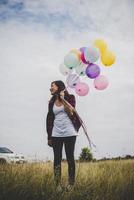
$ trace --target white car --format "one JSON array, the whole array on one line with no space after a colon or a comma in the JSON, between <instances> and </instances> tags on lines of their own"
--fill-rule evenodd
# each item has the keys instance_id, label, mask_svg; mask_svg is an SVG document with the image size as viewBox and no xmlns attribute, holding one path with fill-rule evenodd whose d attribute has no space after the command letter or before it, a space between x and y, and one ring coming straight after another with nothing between
<instances>
[{"instance_id":1,"label":"white car","mask_svg":"<svg viewBox=\"0 0 134 200\"><path fill-rule=\"evenodd\" d=\"M0 164L13 163L26 163L27 161L23 155L21 154L17 154L13 152L9 149L5 147L0 147Z\"/></svg>"}]
</instances>

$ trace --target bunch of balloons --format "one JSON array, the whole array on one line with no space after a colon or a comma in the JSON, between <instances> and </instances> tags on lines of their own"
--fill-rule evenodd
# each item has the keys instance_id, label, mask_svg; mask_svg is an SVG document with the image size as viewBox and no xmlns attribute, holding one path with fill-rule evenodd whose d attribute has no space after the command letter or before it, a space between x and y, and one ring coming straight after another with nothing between
<instances>
[{"instance_id":1,"label":"bunch of balloons","mask_svg":"<svg viewBox=\"0 0 134 200\"><path fill-rule=\"evenodd\" d=\"M60 68L60 72L64 75L68 77L66 78L67 86L74 89L76 93L80 96L84 96L88 94L89 90L89 88L88 84L82 81L81 81L80 77L85 76L89 78L94 80L93 83L95 89L99 90L103 90L108 87L109 82L106 76L102 74L101 75L101 70L99 66L95 63L99 60L100 57L101 62L104 67L110 67L115 61L115 54L111 51L108 49L108 45L105 41L101 39L98 39L94 41L92 46L86 47L82 47L79 49L72 49L64 58L64 63L61 64L59 70Z\"/></svg>"}]
</instances>

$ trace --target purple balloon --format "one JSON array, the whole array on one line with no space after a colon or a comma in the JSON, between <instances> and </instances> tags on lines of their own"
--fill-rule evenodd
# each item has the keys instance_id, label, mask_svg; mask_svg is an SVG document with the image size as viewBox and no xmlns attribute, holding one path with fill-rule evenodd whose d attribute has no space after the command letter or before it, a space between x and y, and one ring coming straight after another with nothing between
<instances>
[{"instance_id":1,"label":"purple balloon","mask_svg":"<svg viewBox=\"0 0 134 200\"><path fill-rule=\"evenodd\" d=\"M83 53L85 51L86 47L82 47L78 50L81 51Z\"/></svg>"},{"instance_id":2,"label":"purple balloon","mask_svg":"<svg viewBox=\"0 0 134 200\"><path fill-rule=\"evenodd\" d=\"M91 63L87 66L86 70L86 74L89 78L93 78L92 79L97 77L98 75L99 77L100 71L100 67L98 65Z\"/></svg>"}]
</instances>

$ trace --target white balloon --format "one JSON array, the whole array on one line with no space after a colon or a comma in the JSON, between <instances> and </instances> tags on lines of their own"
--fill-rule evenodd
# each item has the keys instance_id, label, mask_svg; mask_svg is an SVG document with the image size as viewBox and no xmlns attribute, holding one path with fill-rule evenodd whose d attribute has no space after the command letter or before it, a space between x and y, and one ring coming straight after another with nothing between
<instances>
[{"instance_id":1,"label":"white balloon","mask_svg":"<svg viewBox=\"0 0 134 200\"><path fill-rule=\"evenodd\" d=\"M64 58L64 62L65 66L69 68L70 69L74 68L79 65L80 60L79 59L78 55L74 53L71 52L67 54Z\"/></svg>"},{"instance_id":2,"label":"white balloon","mask_svg":"<svg viewBox=\"0 0 134 200\"><path fill-rule=\"evenodd\" d=\"M96 62L99 58L100 57L100 53L99 49L93 46L89 46L91 47L86 48L84 52L84 56L86 60L87 61L91 63L92 63Z\"/></svg>"},{"instance_id":3,"label":"white balloon","mask_svg":"<svg viewBox=\"0 0 134 200\"><path fill-rule=\"evenodd\" d=\"M66 81L68 86L72 88L76 88L75 87L77 84L78 83L80 82L80 76L79 78L78 74L69 74L67 77Z\"/></svg>"},{"instance_id":4,"label":"white balloon","mask_svg":"<svg viewBox=\"0 0 134 200\"><path fill-rule=\"evenodd\" d=\"M61 65L60 63L59 70L60 71L62 75L66 76L74 70L71 70L64 65L64 63L62 63Z\"/></svg>"},{"instance_id":5,"label":"white balloon","mask_svg":"<svg viewBox=\"0 0 134 200\"><path fill-rule=\"evenodd\" d=\"M75 68L76 73L80 76L85 76L86 74L86 67L88 66L83 63L80 64L80 65Z\"/></svg>"}]
</instances>

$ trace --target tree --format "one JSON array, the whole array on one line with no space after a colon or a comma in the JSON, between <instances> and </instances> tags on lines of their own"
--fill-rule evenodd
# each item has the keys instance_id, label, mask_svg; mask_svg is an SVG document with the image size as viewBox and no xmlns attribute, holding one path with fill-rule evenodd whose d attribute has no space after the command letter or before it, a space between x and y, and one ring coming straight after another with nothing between
<instances>
[{"instance_id":1,"label":"tree","mask_svg":"<svg viewBox=\"0 0 134 200\"><path fill-rule=\"evenodd\" d=\"M87 147L85 147L81 149L81 152L79 158L80 161L92 161L93 160L93 156L89 148Z\"/></svg>"}]
</instances>

